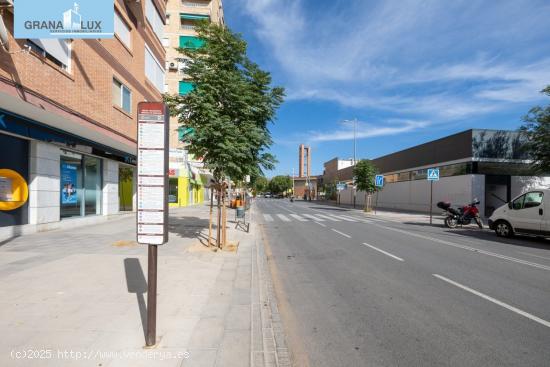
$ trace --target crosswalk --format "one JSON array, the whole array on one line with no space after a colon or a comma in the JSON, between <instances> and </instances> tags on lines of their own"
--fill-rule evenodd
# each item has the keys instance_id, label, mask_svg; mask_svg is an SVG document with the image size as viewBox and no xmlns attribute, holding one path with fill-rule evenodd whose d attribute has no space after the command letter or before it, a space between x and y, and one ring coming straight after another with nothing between
<instances>
[{"instance_id":1,"label":"crosswalk","mask_svg":"<svg viewBox=\"0 0 550 367\"><path fill-rule=\"evenodd\" d=\"M306 222L310 221L323 222L327 221L338 222L344 221L349 222L366 222L360 219L345 215L327 214L295 214L284 213L271 214L263 213L264 222L273 222L279 220L283 222Z\"/></svg>"}]
</instances>

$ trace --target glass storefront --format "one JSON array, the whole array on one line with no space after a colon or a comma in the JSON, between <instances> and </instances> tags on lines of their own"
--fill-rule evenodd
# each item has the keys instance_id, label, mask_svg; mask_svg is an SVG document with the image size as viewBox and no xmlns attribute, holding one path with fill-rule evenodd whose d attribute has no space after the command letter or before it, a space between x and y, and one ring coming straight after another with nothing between
<instances>
[{"instance_id":1,"label":"glass storefront","mask_svg":"<svg viewBox=\"0 0 550 367\"><path fill-rule=\"evenodd\" d=\"M97 158L67 151L63 151L61 156L60 185L60 214L61 218L80 216L101 214L102 175L101 160Z\"/></svg>"},{"instance_id":2,"label":"glass storefront","mask_svg":"<svg viewBox=\"0 0 550 367\"><path fill-rule=\"evenodd\" d=\"M169 188L168 199L169 203L178 203L178 178L170 178L169 181Z\"/></svg>"}]
</instances>

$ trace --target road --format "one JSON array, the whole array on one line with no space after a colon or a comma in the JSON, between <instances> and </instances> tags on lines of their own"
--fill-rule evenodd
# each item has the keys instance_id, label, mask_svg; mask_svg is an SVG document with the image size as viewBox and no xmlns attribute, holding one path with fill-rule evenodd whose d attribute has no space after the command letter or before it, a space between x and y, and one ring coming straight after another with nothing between
<instances>
[{"instance_id":1,"label":"road","mask_svg":"<svg viewBox=\"0 0 550 367\"><path fill-rule=\"evenodd\" d=\"M309 202L291 202L281 199L257 199L256 204L256 219L265 235L286 331L289 335L293 356L299 365L340 367L347 366L550 366L550 241L541 239L498 239L490 230L480 231L477 227L449 230L439 225L406 224L387 220L367 219L362 212Z\"/></svg>"}]
</instances>

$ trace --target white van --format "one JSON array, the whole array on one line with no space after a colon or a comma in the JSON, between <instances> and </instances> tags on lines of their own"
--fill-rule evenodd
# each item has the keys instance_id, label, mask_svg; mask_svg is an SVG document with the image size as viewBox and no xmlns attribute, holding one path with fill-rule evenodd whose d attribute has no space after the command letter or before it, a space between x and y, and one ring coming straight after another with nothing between
<instances>
[{"instance_id":1,"label":"white van","mask_svg":"<svg viewBox=\"0 0 550 367\"><path fill-rule=\"evenodd\" d=\"M505 205L495 210L489 219L489 227L494 230L498 236L505 237L509 237L517 233L546 236L550 236L550 189L534 189L523 194L515 198Z\"/></svg>"}]
</instances>

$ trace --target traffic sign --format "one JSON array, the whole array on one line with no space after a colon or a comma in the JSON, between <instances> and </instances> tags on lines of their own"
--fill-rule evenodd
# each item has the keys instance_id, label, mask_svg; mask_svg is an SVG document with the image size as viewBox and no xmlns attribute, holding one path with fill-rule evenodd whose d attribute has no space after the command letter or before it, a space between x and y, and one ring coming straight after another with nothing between
<instances>
[{"instance_id":1,"label":"traffic sign","mask_svg":"<svg viewBox=\"0 0 550 367\"><path fill-rule=\"evenodd\" d=\"M384 185L384 176L382 175L376 175L375 178L375 186L378 187L383 187Z\"/></svg>"},{"instance_id":2,"label":"traffic sign","mask_svg":"<svg viewBox=\"0 0 550 367\"><path fill-rule=\"evenodd\" d=\"M440 173L439 168L432 168L427 170L427 180L432 181L439 181L440 177Z\"/></svg>"},{"instance_id":3,"label":"traffic sign","mask_svg":"<svg viewBox=\"0 0 550 367\"><path fill-rule=\"evenodd\" d=\"M337 190L340 191L344 190L345 189L347 185L344 183L338 183L337 186Z\"/></svg>"}]
</instances>

